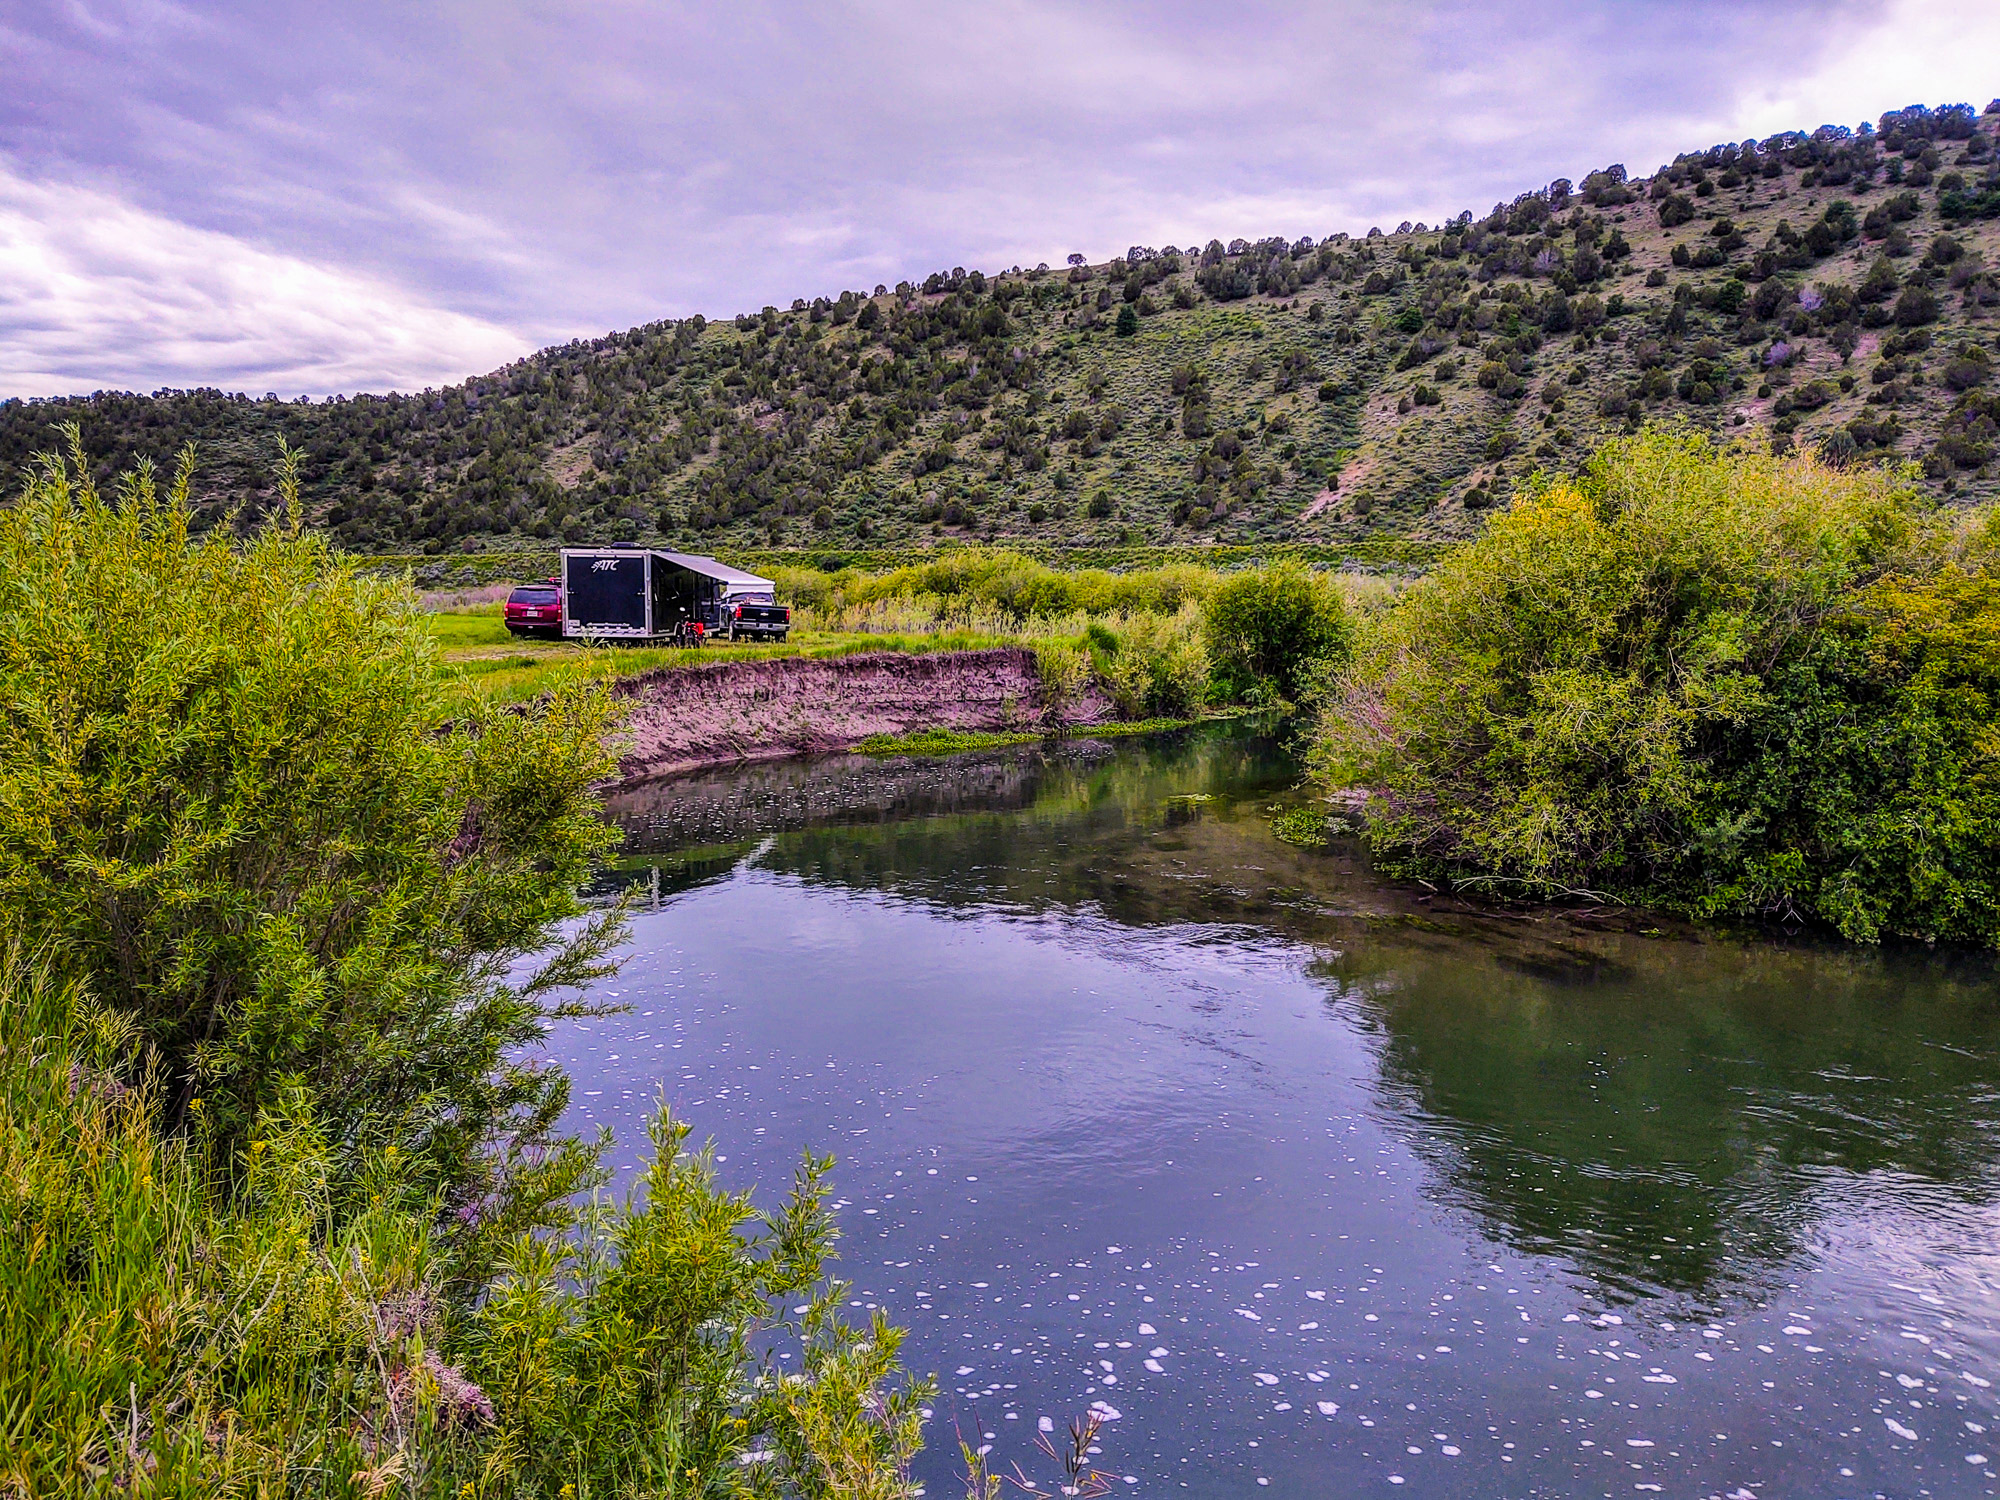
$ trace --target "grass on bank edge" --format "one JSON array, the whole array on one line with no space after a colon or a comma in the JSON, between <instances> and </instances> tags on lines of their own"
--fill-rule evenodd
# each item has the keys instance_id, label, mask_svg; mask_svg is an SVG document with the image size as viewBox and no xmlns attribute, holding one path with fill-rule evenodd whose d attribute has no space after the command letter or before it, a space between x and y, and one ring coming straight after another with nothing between
<instances>
[{"instance_id":1,"label":"grass on bank edge","mask_svg":"<svg viewBox=\"0 0 2000 1500\"><path fill-rule=\"evenodd\" d=\"M1052 730L1010 731L962 731L937 727L902 736L883 734L870 735L852 748L852 753L874 756L945 756L1030 743L1068 739L1097 739L1156 734L1188 728L1199 724L1242 717L1253 710L1229 709L1189 718L1160 718L1065 726Z\"/></svg>"}]
</instances>

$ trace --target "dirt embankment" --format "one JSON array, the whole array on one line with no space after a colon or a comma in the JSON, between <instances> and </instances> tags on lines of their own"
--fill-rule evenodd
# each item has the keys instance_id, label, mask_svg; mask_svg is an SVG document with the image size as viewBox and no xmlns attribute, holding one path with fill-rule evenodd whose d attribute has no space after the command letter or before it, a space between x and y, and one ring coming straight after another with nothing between
<instances>
[{"instance_id":1,"label":"dirt embankment","mask_svg":"<svg viewBox=\"0 0 2000 1500\"><path fill-rule=\"evenodd\" d=\"M849 748L874 735L902 736L930 729L1005 731L1101 722L1111 717L1110 704L1095 688L1065 705L1046 703L1033 652L1022 647L916 655L884 652L825 659L779 658L660 669L618 683L616 695L633 700L621 770L628 782L719 764Z\"/></svg>"}]
</instances>

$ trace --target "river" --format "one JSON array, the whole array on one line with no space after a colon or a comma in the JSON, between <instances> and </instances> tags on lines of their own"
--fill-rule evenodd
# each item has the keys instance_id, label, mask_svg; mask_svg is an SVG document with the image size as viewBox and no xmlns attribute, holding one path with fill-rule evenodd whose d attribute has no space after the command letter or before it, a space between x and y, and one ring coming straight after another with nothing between
<instances>
[{"instance_id":1,"label":"river","mask_svg":"<svg viewBox=\"0 0 2000 1500\"><path fill-rule=\"evenodd\" d=\"M1541 914L1484 909L1381 880L1357 844L1298 850L1272 836L1271 810L1296 801L1297 764L1253 724L902 762L851 756L753 766L618 793L609 811L629 836L614 876L640 894L628 962L597 994L626 1013L563 1024L553 1048L577 1081L571 1128L612 1127L628 1172L659 1096L714 1141L724 1179L775 1201L803 1149L831 1149L853 1313L880 1307L911 1330L906 1362L941 1381L921 1472L933 1497L958 1495L955 1431L1047 1485L1034 1434L1097 1410L1102 1468L1130 1495L1709 1496L1992 1495L2000 1467L2000 1256L2000 987L1986 958L1942 951L1849 949L1806 937L1697 930L1634 911Z\"/></svg>"}]
</instances>

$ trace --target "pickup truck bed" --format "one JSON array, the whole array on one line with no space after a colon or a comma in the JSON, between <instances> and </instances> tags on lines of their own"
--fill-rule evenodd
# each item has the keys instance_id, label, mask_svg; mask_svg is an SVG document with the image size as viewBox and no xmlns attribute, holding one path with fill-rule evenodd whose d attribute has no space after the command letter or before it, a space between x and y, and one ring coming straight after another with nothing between
<instances>
[{"instance_id":1,"label":"pickup truck bed","mask_svg":"<svg viewBox=\"0 0 2000 1500\"><path fill-rule=\"evenodd\" d=\"M730 604L725 613L725 628L730 639L753 639L785 641L790 624L789 607L781 604L746 602Z\"/></svg>"}]
</instances>

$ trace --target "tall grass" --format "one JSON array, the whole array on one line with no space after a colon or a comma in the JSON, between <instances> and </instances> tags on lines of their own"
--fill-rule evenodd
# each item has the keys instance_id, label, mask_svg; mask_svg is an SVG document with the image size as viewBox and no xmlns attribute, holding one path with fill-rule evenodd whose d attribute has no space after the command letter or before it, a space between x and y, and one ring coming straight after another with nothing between
<instances>
[{"instance_id":1,"label":"tall grass","mask_svg":"<svg viewBox=\"0 0 2000 1500\"><path fill-rule=\"evenodd\" d=\"M837 1316L846 1289L824 1275L834 1233L823 1191L824 1160L806 1160L789 1199L767 1219L717 1183L710 1154L687 1150L685 1124L659 1117L651 1166L632 1198L568 1210L553 1232L515 1236L485 1297L454 1300L429 1195L394 1147L371 1153L355 1176L303 1090L275 1100L238 1156L203 1129L161 1132L162 1074L130 1019L91 1001L81 985L14 956L0 962L0 1468L0 1494L587 1496L591 1495L908 1496L924 1388L895 1384L901 1334L881 1319L855 1330Z\"/></svg>"}]
</instances>

